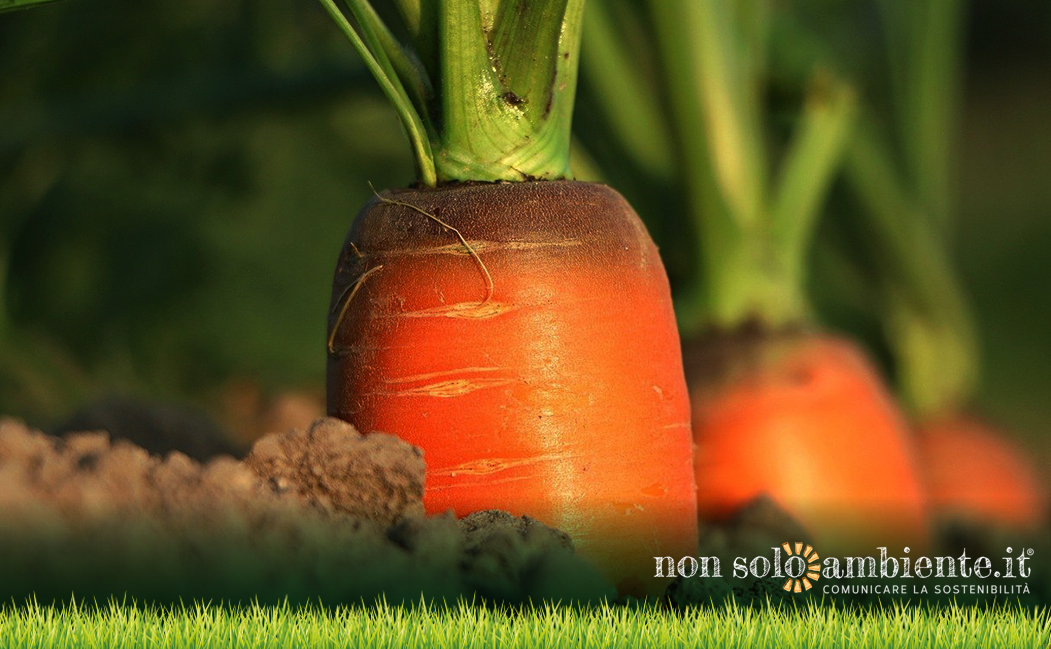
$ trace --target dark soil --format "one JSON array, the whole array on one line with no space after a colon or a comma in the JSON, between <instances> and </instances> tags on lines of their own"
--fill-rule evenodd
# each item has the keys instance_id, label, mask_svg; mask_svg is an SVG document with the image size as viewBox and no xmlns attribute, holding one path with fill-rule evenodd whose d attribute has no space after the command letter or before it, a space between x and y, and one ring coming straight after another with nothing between
<instances>
[{"instance_id":1,"label":"dark soil","mask_svg":"<svg viewBox=\"0 0 1051 649\"><path fill-rule=\"evenodd\" d=\"M74 433L59 439L30 430L15 420L0 420L0 594L6 598L34 595L41 601L130 596L140 601L223 600L358 602L383 595L388 601L464 596L511 602L542 598L596 600L614 593L594 569L574 554L568 537L529 518L517 518L502 512L482 512L458 521L451 516L422 517L423 463L421 451L387 435L361 436L349 425L335 419L319 419L309 430L269 436L259 441L245 463L223 455L202 464L177 451L160 458L127 441L112 441L105 432Z\"/></svg>"},{"instance_id":2,"label":"dark soil","mask_svg":"<svg viewBox=\"0 0 1051 649\"><path fill-rule=\"evenodd\" d=\"M138 445L151 454L162 455L178 450L194 460L205 461L217 455L241 455L246 449L232 442L223 429L204 413L182 405L151 402L128 397L112 396L90 403L79 410L50 432L59 437L80 431L106 431L112 439L123 439Z\"/></svg>"},{"instance_id":3,"label":"dark soil","mask_svg":"<svg viewBox=\"0 0 1051 649\"><path fill-rule=\"evenodd\" d=\"M616 593L594 568L574 554L570 537L533 519L496 511L479 512L463 519L422 516L423 452L389 435L363 436L341 420L321 418L308 428L261 438L244 462L222 455L202 464L177 451L158 457L125 440L112 440L106 432L79 432L56 437L33 431L14 420L0 418L0 598L21 600L32 593L38 601L99 600L127 595L138 601L173 602L184 600L290 602L357 603L383 596L388 602L417 601L421 593L430 598L475 597L484 602L597 601ZM780 543L812 540L806 530L768 498L760 497L726 521L703 526L699 555L720 557L721 578L669 579L668 601L674 607L720 604L764 605L767 600L798 605L805 599L821 599L820 588L805 596L784 593L779 580L734 577L734 558L768 556ZM1005 546L1036 549L1030 601L1051 601L1048 535L1029 540L956 526L940 530L937 554L1002 556ZM875 597L838 598L841 603L874 603Z\"/></svg>"}]
</instances>

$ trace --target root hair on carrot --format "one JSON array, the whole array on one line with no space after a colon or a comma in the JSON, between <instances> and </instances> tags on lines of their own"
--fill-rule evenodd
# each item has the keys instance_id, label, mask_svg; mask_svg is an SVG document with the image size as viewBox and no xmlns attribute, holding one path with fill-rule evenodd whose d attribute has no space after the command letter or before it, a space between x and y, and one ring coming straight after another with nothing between
<instances>
[{"instance_id":1,"label":"root hair on carrot","mask_svg":"<svg viewBox=\"0 0 1051 649\"><path fill-rule=\"evenodd\" d=\"M382 264L366 270L357 278L353 284L348 287L337 301L339 312L333 325L327 343L327 349L330 354L338 353L334 346L335 339L338 333L349 306L354 297L367 278L384 267ZM341 348L340 352L345 351Z\"/></svg>"},{"instance_id":2,"label":"root hair on carrot","mask_svg":"<svg viewBox=\"0 0 1051 649\"><path fill-rule=\"evenodd\" d=\"M478 265L485 278L486 284L486 297L480 302L480 306L484 306L492 300L495 289L494 281L489 270L479 255L460 231L460 230L440 219L434 214L414 204L385 197L378 193L370 182L370 187L377 199L382 203L404 207L421 214L432 220L445 229L454 233L461 243Z\"/></svg>"}]
</instances>

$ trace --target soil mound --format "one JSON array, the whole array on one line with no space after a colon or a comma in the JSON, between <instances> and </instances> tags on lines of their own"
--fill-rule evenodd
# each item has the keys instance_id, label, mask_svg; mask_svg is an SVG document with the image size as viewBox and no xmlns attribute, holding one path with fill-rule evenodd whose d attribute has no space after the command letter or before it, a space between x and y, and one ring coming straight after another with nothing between
<instances>
[{"instance_id":1,"label":"soil mound","mask_svg":"<svg viewBox=\"0 0 1051 649\"><path fill-rule=\"evenodd\" d=\"M318 419L306 432L296 430L267 436L257 442L245 463L256 475L265 480L278 492L292 490L313 506L323 511L337 512L390 524L405 516L423 516L422 502L425 466L422 451L386 434L361 435L349 424L334 418Z\"/></svg>"},{"instance_id":2,"label":"soil mound","mask_svg":"<svg viewBox=\"0 0 1051 649\"><path fill-rule=\"evenodd\" d=\"M593 568L573 553L568 537L533 520L485 511L458 522L453 516L420 517L424 458L419 450L389 436L362 436L340 420L321 419L307 430L262 438L245 463L223 456L202 464L177 451L160 458L124 440L112 441L105 432L75 433L59 439L34 431L11 419L0 421L0 576L0 597L21 599L32 593L41 601L130 596L140 601L171 602L192 599L266 602L319 600L324 603L369 601L381 595L389 601L480 595L488 600L517 601L542 598L597 600L613 592Z\"/></svg>"}]
</instances>

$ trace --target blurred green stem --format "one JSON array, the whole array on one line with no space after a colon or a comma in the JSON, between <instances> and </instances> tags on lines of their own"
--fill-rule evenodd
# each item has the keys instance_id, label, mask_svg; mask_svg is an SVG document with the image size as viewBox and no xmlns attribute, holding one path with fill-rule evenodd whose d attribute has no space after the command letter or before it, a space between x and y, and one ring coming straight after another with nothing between
<instances>
[{"instance_id":1,"label":"blurred green stem","mask_svg":"<svg viewBox=\"0 0 1051 649\"><path fill-rule=\"evenodd\" d=\"M977 337L969 307L949 260L941 232L908 193L895 167L889 147L879 137L880 130L871 116L866 116L859 128L847 155L847 177L862 201L870 235L877 250L884 275L888 333L900 365L899 374L906 401L917 413L930 414L961 406L970 397L978 381L979 365Z\"/></svg>"},{"instance_id":2,"label":"blurred green stem","mask_svg":"<svg viewBox=\"0 0 1051 649\"><path fill-rule=\"evenodd\" d=\"M806 321L809 309L804 291L806 254L814 227L848 139L856 103L852 90L829 75L816 75L795 138L790 142L779 177L771 180L768 170L773 167L764 144L764 115L760 103L760 75L765 66L767 12L764 3L706 0L677 4L654 0L651 6L669 84L684 181L690 196L691 212L702 260L692 291L680 301L680 323L687 333L709 325L724 330L755 320L773 329Z\"/></svg>"},{"instance_id":3,"label":"blurred green stem","mask_svg":"<svg viewBox=\"0 0 1051 649\"><path fill-rule=\"evenodd\" d=\"M951 178L955 168L952 143L957 125L956 107L959 103L960 87L961 38L964 12L964 0L880 0L888 42L888 52L899 137L909 180L926 218L931 218L939 229L947 229L952 211Z\"/></svg>"},{"instance_id":4,"label":"blurred green stem","mask_svg":"<svg viewBox=\"0 0 1051 649\"><path fill-rule=\"evenodd\" d=\"M886 327L898 361L899 380L905 400L921 418L964 407L977 387L980 371L979 345L971 311L948 254L948 231L953 211L951 180L955 168L953 146L959 99L962 27L964 8L962 0L881 0L884 19L900 165L896 165L890 144L881 140L875 119L868 115L850 154L849 176L864 205L877 248L885 264Z\"/></svg>"},{"instance_id":5,"label":"blurred green stem","mask_svg":"<svg viewBox=\"0 0 1051 649\"><path fill-rule=\"evenodd\" d=\"M620 139L624 147L632 156L642 171L655 178L667 181L674 175L675 156L672 151L671 140L659 102L659 93L640 65L639 56L627 47L626 40L616 29L622 24L623 17L614 14L618 9L622 15L632 11L632 7L621 0L596 0L588 3L585 15L581 60L588 72L588 80L595 93L602 99L601 106L612 127L612 136Z\"/></svg>"}]
</instances>

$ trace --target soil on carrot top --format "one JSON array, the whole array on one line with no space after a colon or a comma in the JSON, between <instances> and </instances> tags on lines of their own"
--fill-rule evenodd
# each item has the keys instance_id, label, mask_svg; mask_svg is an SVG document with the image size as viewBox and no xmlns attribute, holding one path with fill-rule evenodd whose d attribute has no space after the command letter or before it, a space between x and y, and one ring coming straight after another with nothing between
<instances>
[{"instance_id":1,"label":"soil on carrot top","mask_svg":"<svg viewBox=\"0 0 1051 649\"><path fill-rule=\"evenodd\" d=\"M788 342L801 339L807 335L807 331L799 326L770 330L759 321L751 320L734 329L716 329L707 331L703 334L683 341L683 360L687 383L692 389L701 388L715 390L754 369L761 363L764 349L779 342Z\"/></svg>"},{"instance_id":2,"label":"soil on carrot top","mask_svg":"<svg viewBox=\"0 0 1051 649\"><path fill-rule=\"evenodd\" d=\"M486 601L516 602L541 599L597 601L616 593L594 568L575 555L568 536L531 519L500 512L480 512L458 520L450 515L422 517L423 452L393 437L380 434L364 436L337 419L321 419L305 430L270 435L258 441L244 462L220 454L202 464L177 451L158 457L125 440L112 441L106 432L76 432L57 438L28 428L14 419L0 419L0 574L0 596L20 600L32 595L39 601L104 601L112 596L162 603L198 599L228 601L355 603L383 597L389 602L416 601L422 593L429 598L479 597Z\"/></svg>"}]
</instances>

